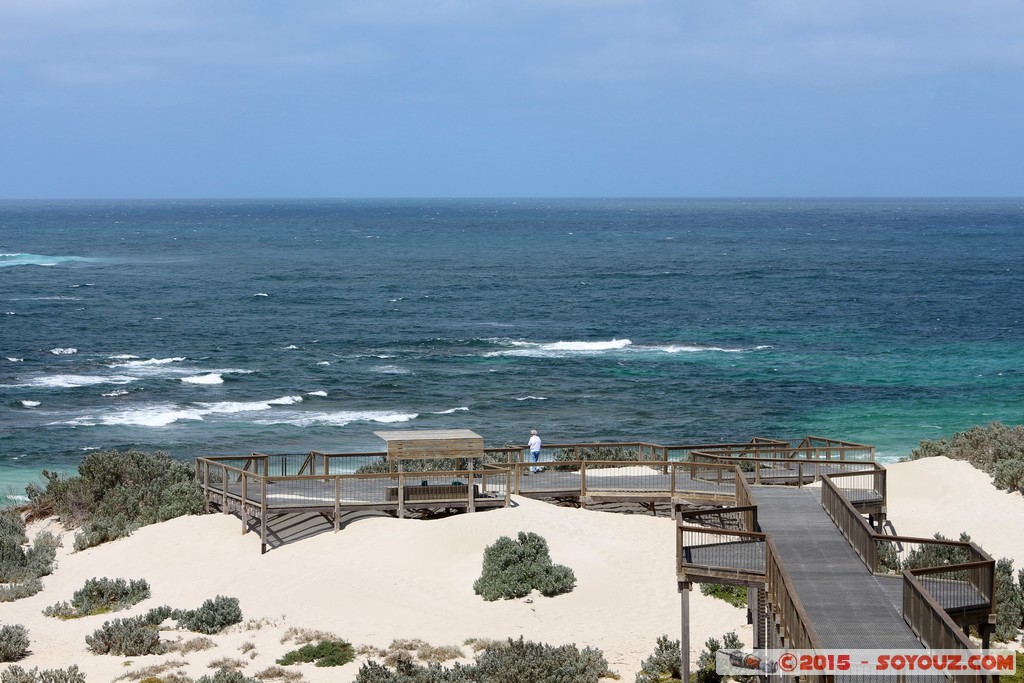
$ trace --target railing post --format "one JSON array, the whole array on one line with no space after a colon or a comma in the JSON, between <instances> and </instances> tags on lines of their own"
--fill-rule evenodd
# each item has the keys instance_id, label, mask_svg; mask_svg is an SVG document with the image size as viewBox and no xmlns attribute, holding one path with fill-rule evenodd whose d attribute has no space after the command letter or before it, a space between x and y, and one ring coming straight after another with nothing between
<instances>
[{"instance_id":1,"label":"railing post","mask_svg":"<svg viewBox=\"0 0 1024 683\"><path fill-rule=\"evenodd\" d=\"M398 506L398 518L403 520L405 511L405 479L404 474L400 471L398 474L398 486L397 490Z\"/></svg>"},{"instance_id":2,"label":"railing post","mask_svg":"<svg viewBox=\"0 0 1024 683\"><path fill-rule=\"evenodd\" d=\"M340 525L339 519L340 517L340 486L341 478L335 475L334 480L334 530L335 532L339 531Z\"/></svg>"},{"instance_id":3,"label":"railing post","mask_svg":"<svg viewBox=\"0 0 1024 683\"><path fill-rule=\"evenodd\" d=\"M205 513L210 514L210 502L209 479L209 461L203 460L203 483L204 499Z\"/></svg>"},{"instance_id":4,"label":"railing post","mask_svg":"<svg viewBox=\"0 0 1024 683\"><path fill-rule=\"evenodd\" d=\"M260 515L261 537L261 554L266 553L267 549L267 480L265 476L261 481L261 506Z\"/></svg>"},{"instance_id":5,"label":"railing post","mask_svg":"<svg viewBox=\"0 0 1024 683\"><path fill-rule=\"evenodd\" d=\"M247 533L246 514L247 492L247 476L244 472L242 475L241 488L241 499L240 508L242 524L242 533L243 535Z\"/></svg>"},{"instance_id":6,"label":"railing post","mask_svg":"<svg viewBox=\"0 0 1024 683\"><path fill-rule=\"evenodd\" d=\"M228 473L225 466L221 465L222 477L222 514L229 514L227 502L228 498Z\"/></svg>"}]
</instances>

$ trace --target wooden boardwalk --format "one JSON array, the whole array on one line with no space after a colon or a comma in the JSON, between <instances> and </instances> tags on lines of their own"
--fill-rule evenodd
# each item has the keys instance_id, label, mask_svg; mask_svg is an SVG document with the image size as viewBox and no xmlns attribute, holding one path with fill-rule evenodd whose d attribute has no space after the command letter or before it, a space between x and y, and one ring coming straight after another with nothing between
<instances>
[{"instance_id":1,"label":"wooden boardwalk","mask_svg":"<svg viewBox=\"0 0 1024 683\"><path fill-rule=\"evenodd\" d=\"M752 491L762 531L772 536L798 596L824 647L839 649L884 649L925 650L877 578L871 573L821 506L819 492L809 489L757 486Z\"/></svg>"},{"instance_id":2,"label":"wooden boardwalk","mask_svg":"<svg viewBox=\"0 0 1024 683\"><path fill-rule=\"evenodd\" d=\"M797 445L757 438L748 443L693 446L660 446L645 443L560 445L537 463L524 462L525 451L514 447L484 450L489 460L459 452L450 462L468 464L468 469L430 469L413 458L380 462L378 454L310 454L305 457L260 455L197 459L197 472L209 508L240 515L244 532L258 527L265 549L330 528L339 530L342 515L428 513L505 506L516 495L588 505L642 503L648 510L669 502L677 517L677 574L682 597L683 623L688 624L689 586L702 582L747 586L755 623L755 646L822 650L877 650L972 649L962 630L969 624L980 627L986 646L993 626L994 561L974 544L880 535L886 512L886 470L875 463L872 447L809 436ZM945 560L920 564L930 546L939 546ZM587 452L618 456L610 461L581 457ZM683 629L683 651L689 652L688 627ZM624 459L622 447L632 448L633 458Z\"/></svg>"}]
</instances>

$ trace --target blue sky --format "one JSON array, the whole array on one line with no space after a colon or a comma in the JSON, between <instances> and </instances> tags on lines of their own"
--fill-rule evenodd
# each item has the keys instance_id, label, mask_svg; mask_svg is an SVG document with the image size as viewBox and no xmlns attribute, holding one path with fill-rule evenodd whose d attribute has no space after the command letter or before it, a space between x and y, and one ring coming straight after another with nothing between
<instances>
[{"instance_id":1,"label":"blue sky","mask_svg":"<svg viewBox=\"0 0 1024 683\"><path fill-rule=\"evenodd\" d=\"M1024 196L1024 0L412 0L324 1L0 0L0 198L636 196Z\"/></svg>"}]
</instances>

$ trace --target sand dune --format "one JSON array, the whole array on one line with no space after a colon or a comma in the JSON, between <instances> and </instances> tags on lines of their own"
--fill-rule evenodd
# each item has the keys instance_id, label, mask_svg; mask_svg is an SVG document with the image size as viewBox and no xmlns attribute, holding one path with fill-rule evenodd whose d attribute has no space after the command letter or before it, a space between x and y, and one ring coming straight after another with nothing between
<instances>
[{"instance_id":1,"label":"sand dune","mask_svg":"<svg viewBox=\"0 0 1024 683\"><path fill-rule=\"evenodd\" d=\"M679 637L679 601L675 583L673 525L669 519L564 508L516 497L517 507L427 521L373 517L354 521L337 534L328 532L297 540L260 555L258 534L242 535L238 518L219 514L178 519L141 529L130 538L71 554L69 533L56 570L40 595L2 606L2 623L21 623L29 629L33 653L19 664L47 668L78 665L91 681L111 681L129 671L183 657L172 655L127 658L94 655L86 650L84 638L110 617L98 616L64 622L42 616L41 609L70 596L91 577L147 578L154 597L117 616L135 615L162 604L189 609L218 594L238 597L250 628L240 626L214 637L217 648L187 655L186 674L195 677L211 672L209 662L227 657L245 660L247 675L253 675L296 646L278 642L288 626L329 630L357 645L387 646L394 638L419 638L436 645L460 644L468 637L519 637L555 644L573 643L601 648L613 669L628 683L661 634ZM1024 537L1006 530L1024 517L1024 497L995 490L986 475L963 463L941 458L889 467L889 512L899 534L930 536L937 530L955 538L963 529L995 556L1024 560ZM473 593L471 585L480 572L483 549L501 535L514 536L520 530L537 532L548 540L553 560L574 569L579 583L568 595L486 603ZM744 612L695 592L691 593L693 643L736 629L749 644L750 634ZM356 663L337 669L300 666L307 681L350 681L358 669ZM194 634L167 632L164 639L193 638ZM246 642L256 647L243 653Z\"/></svg>"}]
</instances>

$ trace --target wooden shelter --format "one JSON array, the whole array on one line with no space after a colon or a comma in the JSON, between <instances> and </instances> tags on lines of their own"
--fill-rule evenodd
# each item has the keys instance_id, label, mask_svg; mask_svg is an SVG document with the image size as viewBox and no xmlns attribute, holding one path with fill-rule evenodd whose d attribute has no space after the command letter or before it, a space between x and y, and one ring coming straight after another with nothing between
<instances>
[{"instance_id":1,"label":"wooden shelter","mask_svg":"<svg viewBox=\"0 0 1024 683\"><path fill-rule=\"evenodd\" d=\"M433 429L429 430L397 430L375 431L375 435L383 439L387 445L387 457L398 471L403 471L402 464L404 460L440 459L475 459L482 458L484 454L483 438L471 430L465 429Z\"/></svg>"}]
</instances>

